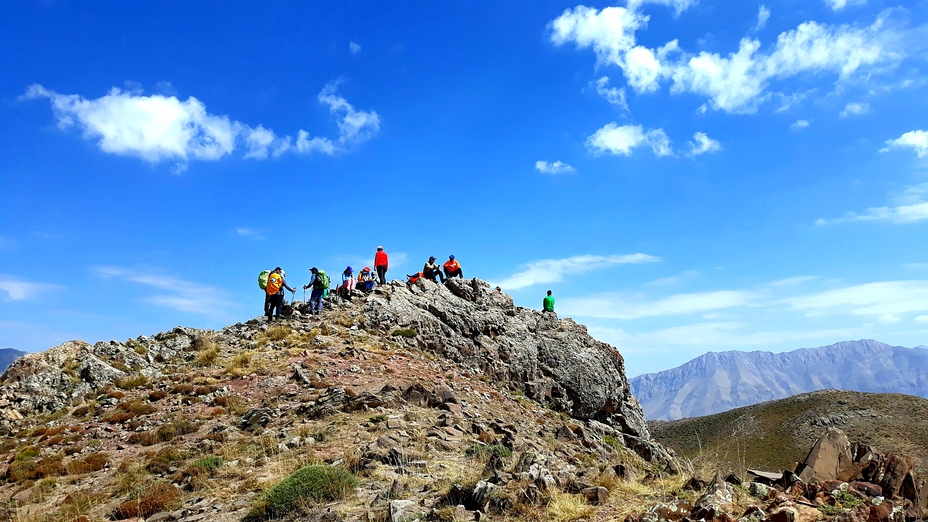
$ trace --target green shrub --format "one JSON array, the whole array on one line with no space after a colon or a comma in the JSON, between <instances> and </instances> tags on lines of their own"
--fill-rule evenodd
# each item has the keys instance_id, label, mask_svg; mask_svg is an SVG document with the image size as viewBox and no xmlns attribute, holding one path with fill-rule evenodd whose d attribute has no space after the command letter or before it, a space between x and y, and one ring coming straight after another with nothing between
<instances>
[{"instance_id":1,"label":"green shrub","mask_svg":"<svg viewBox=\"0 0 928 522\"><path fill-rule=\"evenodd\" d=\"M844 491L836 491L833 496L840 504L840 505L846 508L853 508L863 502L863 500L851 494Z\"/></svg>"},{"instance_id":2,"label":"green shrub","mask_svg":"<svg viewBox=\"0 0 928 522\"><path fill-rule=\"evenodd\" d=\"M251 510L245 518L245 522L253 522L280 517L298 510L306 500L323 500L328 501L346 498L359 484L356 478L348 471L341 468L323 465L311 465L299 469L266 492L253 506Z\"/></svg>"},{"instance_id":3,"label":"green shrub","mask_svg":"<svg viewBox=\"0 0 928 522\"><path fill-rule=\"evenodd\" d=\"M416 330L411 328L407 328L405 329L397 329L392 332L392 335L407 338L415 338L418 334Z\"/></svg>"},{"instance_id":4,"label":"green shrub","mask_svg":"<svg viewBox=\"0 0 928 522\"><path fill-rule=\"evenodd\" d=\"M822 504L815 507L826 516L835 516L846 512L846 510L836 506L832 506L827 504Z\"/></svg>"},{"instance_id":5,"label":"green shrub","mask_svg":"<svg viewBox=\"0 0 928 522\"><path fill-rule=\"evenodd\" d=\"M386 421L388 419L387 415L383 414L379 414L370 417L369 420L371 423L378 424L378 423Z\"/></svg>"},{"instance_id":6,"label":"green shrub","mask_svg":"<svg viewBox=\"0 0 928 522\"><path fill-rule=\"evenodd\" d=\"M467 449L465 453L470 456L488 457L494 453L502 457L508 457L512 455L512 451L504 446L498 444L488 445L474 444Z\"/></svg>"}]
</instances>

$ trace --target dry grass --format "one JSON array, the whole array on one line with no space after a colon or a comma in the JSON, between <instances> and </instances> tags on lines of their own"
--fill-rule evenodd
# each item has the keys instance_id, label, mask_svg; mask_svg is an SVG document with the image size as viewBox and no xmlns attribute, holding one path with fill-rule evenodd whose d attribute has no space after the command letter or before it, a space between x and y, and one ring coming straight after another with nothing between
<instances>
[{"instance_id":1,"label":"dry grass","mask_svg":"<svg viewBox=\"0 0 928 522\"><path fill-rule=\"evenodd\" d=\"M280 325L270 327L266 330L265 334L267 338L273 341L280 341L290 336L292 332L290 326Z\"/></svg>"},{"instance_id":2,"label":"dry grass","mask_svg":"<svg viewBox=\"0 0 928 522\"><path fill-rule=\"evenodd\" d=\"M240 377L251 373L251 363L253 352L246 351L239 353L232 358L225 367L226 374L232 377Z\"/></svg>"},{"instance_id":3,"label":"dry grass","mask_svg":"<svg viewBox=\"0 0 928 522\"><path fill-rule=\"evenodd\" d=\"M596 508L585 503L580 496L558 491L554 491L550 496L545 512L547 519L552 522L574 522L591 516L596 510Z\"/></svg>"},{"instance_id":4,"label":"dry grass","mask_svg":"<svg viewBox=\"0 0 928 522\"><path fill-rule=\"evenodd\" d=\"M212 366L218 360L220 348L219 344L216 342L212 333L205 333L195 337L193 345L197 352L194 362L197 367L205 367Z\"/></svg>"}]
</instances>

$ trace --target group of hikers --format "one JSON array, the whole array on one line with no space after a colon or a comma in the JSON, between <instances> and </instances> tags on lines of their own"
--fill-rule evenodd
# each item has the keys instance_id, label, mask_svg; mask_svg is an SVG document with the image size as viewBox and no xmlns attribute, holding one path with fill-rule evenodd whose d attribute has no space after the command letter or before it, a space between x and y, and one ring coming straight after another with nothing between
<instances>
[{"instance_id":1,"label":"group of hikers","mask_svg":"<svg viewBox=\"0 0 928 522\"><path fill-rule=\"evenodd\" d=\"M352 291L359 290L365 292L371 292L377 284L386 285L386 272L389 268L389 258L382 245L378 246L374 259L374 271L369 267L364 267L355 278L353 268L349 265L341 274L341 284L335 289L338 294L350 300ZM281 312L285 304L284 295L285 289L295 294L296 290L287 284L285 271L279 266L273 270L260 272L258 285L265 290L265 301L264 312L269 322L280 318ZM448 260L439 266L434 256L429 257L422 271L411 275L407 274L407 282L412 283L418 282L422 278L441 284L454 277L463 278L462 267L453 254ZM310 270L311 276L309 283L303 286L304 291L311 288L309 303L309 315L319 315L322 310L322 302L330 290L331 281L325 271L312 266ZM554 312L554 298L550 289L543 301L543 312ZM501 287L496 287L496 292L501 292Z\"/></svg>"}]
</instances>

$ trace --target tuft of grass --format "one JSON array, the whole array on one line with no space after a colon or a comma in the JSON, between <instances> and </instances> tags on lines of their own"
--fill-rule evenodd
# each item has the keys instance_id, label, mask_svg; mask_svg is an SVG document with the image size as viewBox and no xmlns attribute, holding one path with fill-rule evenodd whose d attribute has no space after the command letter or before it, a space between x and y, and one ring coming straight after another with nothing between
<instances>
[{"instance_id":1,"label":"tuft of grass","mask_svg":"<svg viewBox=\"0 0 928 522\"><path fill-rule=\"evenodd\" d=\"M384 422L388 419L387 415L383 414L380 414L372 416L369 419L370 422L376 424L383 422Z\"/></svg>"},{"instance_id":2,"label":"tuft of grass","mask_svg":"<svg viewBox=\"0 0 928 522\"><path fill-rule=\"evenodd\" d=\"M546 513L550 522L572 522L592 516L595 511L594 507L587 504L579 496L557 491L553 491L550 497L546 509Z\"/></svg>"},{"instance_id":3,"label":"tuft of grass","mask_svg":"<svg viewBox=\"0 0 928 522\"><path fill-rule=\"evenodd\" d=\"M268 339L275 341L279 341L285 339L290 335L292 331L290 327L282 325L276 325L278 326L273 326L267 329L265 333Z\"/></svg>"},{"instance_id":4,"label":"tuft of grass","mask_svg":"<svg viewBox=\"0 0 928 522\"><path fill-rule=\"evenodd\" d=\"M403 329L397 329L393 331L391 335L400 337L409 338L415 338L418 334L417 330L410 328Z\"/></svg>"},{"instance_id":5,"label":"tuft of grass","mask_svg":"<svg viewBox=\"0 0 928 522\"><path fill-rule=\"evenodd\" d=\"M179 419L163 425L154 432L134 432L128 437L128 442L140 444L144 446L148 446L162 442L169 441L177 437L198 431L200 427L200 423L195 422L184 419Z\"/></svg>"},{"instance_id":6,"label":"tuft of grass","mask_svg":"<svg viewBox=\"0 0 928 522\"><path fill-rule=\"evenodd\" d=\"M114 515L116 519L124 519L134 517L141 517L146 518L153 514L160 512L172 502L180 497L180 492L174 485L163 483L159 483L150 487L140 494L138 499L128 501L121 504L117 509Z\"/></svg>"},{"instance_id":7,"label":"tuft of grass","mask_svg":"<svg viewBox=\"0 0 928 522\"><path fill-rule=\"evenodd\" d=\"M223 458L219 456L211 456L207 457L204 457L197 460L192 463L191 467L203 468L211 471L217 469L221 466L223 462Z\"/></svg>"},{"instance_id":8,"label":"tuft of grass","mask_svg":"<svg viewBox=\"0 0 928 522\"><path fill-rule=\"evenodd\" d=\"M149 384L149 378L142 374L137 374L118 379L113 383L118 387L127 390L137 388Z\"/></svg>"},{"instance_id":9,"label":"tuft of grass","mask_svg":"<svg viewBox=\"0 0 928 522\"><path fill-rule=\"evenodd\" d=\"M101 470L104 468L109 461L109 457L107 453L100 452L102 453L93 453L82 459L72 461L65 466L67 473L72 475L83 474Z\"/></svg>"},{"instance_id":10,"label":"tuft of grass","mask_svg":"<svg viewBox=\"0 0 928 522\"><path fill-rule=\"evenodd\" d=\"M496 454L502 457L508 457L512 455L512 451L504 446L498 444L488 445L474 444L464 451L467 456L476 456L484 458L489 458L492 454Z\"/></svg>"},{"instance_id":11,"label":"tuft of grass","mask_svg":"<svg viewBox=\"0 0 928 522\"><path fill-rule=\"evenodd\" d=\"M834 516L839 515L846 512L847 510L837 506L833 506L826 504L822 504L815 507L822 513L827 516Z\"/></svg>"},{"instance_id":12,"label":"tuft of grass","mask_svg":"<svg viewBox=\"0 0 928 522\"><path fill-rule=\"evenodd\" d=\"M246 522L255 522L272 518L278 518L298 510L308 501L328 501L344 499L359 485L358 480L348 471L342 468L323 465L310 465L299 469L270 489L254 504L244 520Z\"/></svg>"}]
</instances>

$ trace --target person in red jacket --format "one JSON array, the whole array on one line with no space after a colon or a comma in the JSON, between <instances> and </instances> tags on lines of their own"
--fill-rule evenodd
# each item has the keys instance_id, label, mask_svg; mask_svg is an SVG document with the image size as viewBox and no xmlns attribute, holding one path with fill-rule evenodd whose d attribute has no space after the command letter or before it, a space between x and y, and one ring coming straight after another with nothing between
<instances>
[{"instance_id":1,"label":"person in red jacket","mask_svg":"<svg viewBox=\"0 0 928 522\"><path fill-rule=\"evenodd\" d=\"M388 256L382 246L378 246L374 261L375 269L377 273L380 285L386 284L385 276L388 269Z\"/></svg>"}]
</instances>

